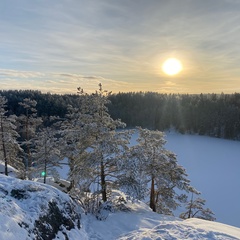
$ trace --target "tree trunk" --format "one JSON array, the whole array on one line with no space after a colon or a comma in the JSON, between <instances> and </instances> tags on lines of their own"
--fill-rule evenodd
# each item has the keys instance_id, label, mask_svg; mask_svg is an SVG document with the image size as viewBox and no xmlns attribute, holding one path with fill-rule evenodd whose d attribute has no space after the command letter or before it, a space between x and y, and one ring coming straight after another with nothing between
<instances>
[{"instance_id":1,"label":"tree trunk","mask_svg":"<svg viewBox=\"0 0 240 240\"><path fill-rule=\"evenodd\" d=\"M105 174L103 160L101 160L101 187L102 199L105 203L107 200L107 196L106 187Z\"/></svg>"},{"instance_id":2,"label":"tree trunk","mask_svg":"<svg viewBox=\"0 0 240 240\"><path fill-rule=\"evenodd\" d=\"M67 186L67 191L69 192L74 188L75 184L74 180L70 180L70 184L68 188Z\"/></svg>"},{"instance_id":3,"label":"tree trunk","mask_svg":"<svg viewBox=\"0 0 240 240\"><path fill-rule=\"evenodd\" d=\"M43 175L44 179L44 185L46 182L47 168L47 160L45 156L44 165L44 177Z\"/></svg>"},{"instance_id":4,"label":"tree trunk","mask_svg":"<svg viewBox=\"0 0 240 240\"><path fill-rule=\"evenodd\" d=\"M188 218L191 218L192 209L193 201L193 192L192 195L190 205L188 214Z\"/></svg>"},{"instance_id":5,"label":"tree trunk","mask_svg":"<svg viewBox=\"0 0 240 240\"><path fill-rule=\"evenodd\" d=\"M69 157L68 164L69 162L70 172L70 176L72 176L72 173L74 169L74 163L73 165L74 159L73 157ZM75 182L73 178L72 180L71 178L69 187L67 187L67 191L70 192L75 186Z\"/></svg>"},{"instance_id":6,"label":"tree trunk","mask_svg":"<svg viewBox=\"0 0 240 240\"><path fill-rule=\"evenodd\" d=\"M152 175L151 184L150 199L150 208L154 211L152 212L156 212L156 208L155 197L155 191L154 187L155 183L154 181L154 177Z\"/></svg>"},{"instance_id":7,"label":"tree trunk","mask_svg":"<svg viewBox=\"0 0 240 240\"><path fill-rule=\"evenodd\" d=\"M1 119L1 130L2 146L4 159L5 167L5 175L8 176L8 164L6 150L5 142L4 137L3 121L2 116Z\"/></svg>"},{"instance_id":8,"label":"tree trunk","mask_svg":"<svg viewBox=\"0 0 240 240\"><path fill-rule=\"evenodd\" d=\"M25 130L27 145L26 143L27 153L26 169L26 178L31 180L31 175L30 177L29 168L31 167L31 163L30 156L31 158L30 154L31 156L30 152L29 139L29 122L28 111L27 109L26 116L26 123Z\"/></svg>"},{"instance_id":9,"label":"tree trunk","mask_svg":"<svg viewBox=\"0 0 240 240\"><path fill-rule=\"evenodd\" d=\"M44 173L45 171L44 178L44 185L46 182L47 168L48 157L47 154L47 143L46 138L45 136L44 149L45 153L44 166Z\"/></svg>"}]
</instances>

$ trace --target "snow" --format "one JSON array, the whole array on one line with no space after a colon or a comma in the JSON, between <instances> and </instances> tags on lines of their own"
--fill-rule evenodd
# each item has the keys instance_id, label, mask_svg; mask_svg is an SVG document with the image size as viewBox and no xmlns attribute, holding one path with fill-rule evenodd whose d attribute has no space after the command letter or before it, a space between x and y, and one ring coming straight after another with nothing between
<instances>
[{"instance_id":1,"label":"snow","mask_svg":"<svg viewBox=\"0 0 240 240\"><path fill-rule=\"evenodd\" d=\"M8 166L8 175L14 177L15 177L17 172L18 172L16 169L9 165ZM5 167L4 162L0 160L0 173L4 174L5 172Z\"/></svg>"},{"instance_id":2,"label":"snow","mask_svg":"<svg viewBox=\"0 0 240 240\"><path fill-rule=\"evenodd\" d=\"M7 216L6 214L0 213L0 239L3 240L10 240L23 239L27 239L28 233L27 235L27 231L19 226L17 222L14 218L13 216Z\"/></svg>"},{"instance_id":3,"label":"snow","mask_svg":"<svg viewBox=\"0 0 240 240\"><path fill-rule=\"evenodd\" d=\"M206 200L206 206L210 208L215 214L217 221L238 227L240 227L240 223L239 219L240 213L240 207L239 203L240 199L240 173L239 175L240 163L239 159L240 153L240 142L238 141L228 140L196 135L181 134L173 132L167 132L166 137L167 143L166 148L174 152L177 156L179 164L183 166L188 174L192 184L195 187L203 194L200 196Z\"/></svg>"},{"instance_id":4,"label":"snow","mask_svg":"<svg viewBox=\"0 0 240 240\"><path fill-rule=\"evenodd\" d=\"M97 220L94 216L82 214L81 223L81 229L72 229L68 235L70 240L115 240L113 239L125 240L136 239L134 240L161 239L165 240L180 239L186 239L193 240L200 239L221 240L240 239L240 228L229 226L224 224L196 219L182 220L178 218L162 215L152 212L146 204L140 201L136 201L128 200L126 205L131 211L125 212L118 211L109 213L108 217L102 221ZM10 177L0 175L0 199L1 203L0 216L0 240L34 239L34 236L29 237L27 231L19 225L23 220L31 227L35 220L44 209L38 206L43 205L52 199L56 199L69 200L68 195L49 185L31 181L24 181ZM28 198L18 200L7 196L6 192L10 192L13 188L24 189L30 189ZM55 240L65 240L64 234L59 232ZM123 193L116 191L116 196L121 196L126 197Z\"/></svg>"},{"instance_id":5,"label":"snow","mask_svg":"<svg viewBox=\"0 0 240 240\"><path fill-rule=\"evenodd\" d=\"M28 232L25 228L32 230L34 227L35 221L39 219L39 216L43 214L46 210L49 202L53 200L57 202L60 210L64 210L64 203L70 202L70 197L66 194L49 185L25 180L25 181L10 177L0 174L0 240L14 240L23 239L29 240L34 239L34 234L30 232L30 237ZM73 231L76 229L73 229L71 234L75 234L76 238L74 239L81 239L82 235L82 231ZM18 197L19 190L21 190L24 195L23 197ZM18 193L13 191L15 190L18 191ZM61 239L66 239L62 237Z\"/></svg>"},{"instance_id":6,"label":"snow","mask_svg":"<svg viewBox=\"0 0 240 240\"><path fill-rule=\"evenodd\" d=\"M203 240L205 239L214 240L218 239L221 240L240 239L240 229L219 223L197 219L183 220L176 218L162 215L152 212L147 205L139 201L134 203L128 202L128 206L131 210L131 212L121 212L111 213L105 221L98 221L92 216L83 216L83 225L88 235L87 239L96 240L104 239L105 240L119 239L124 240L138 240L157 239L168 240L195 239Z\"/></svg>"},{"instance_id":7,"label":"snow","mask_svg":"<svg viewBox=\"0 0 240 240\"><path fill-rule=\"evenodd\" d=\"M123 240L146 240L150 239L167 240L179 240L183 239L194 240L198 239L201 240L232 240L240 239L239 216L240 215L239 204L240 194L238 190L240 182L239 168L240 142L232 141L201 136L183 135L175 133L167 133L167 141L166 148L177 154L179 163L186 169L193 184L198 190L202 192L202 197L207 200L207 206L213 210L219 222L212 222L199 219L191 219L183 220L178 218L157 214L151 211L147 205L140 201L128 201L126 206L132 210L129 212L122 212L118 211L110 213L106 219L102 221L97 220L94 216L82 214L81 223L81 229L72 229L68 234L70 240L112 240L116 239ZM38 206L54 199L69 200L69 196L49 185L31 181L23 181L0 174L0 240L16 240L20 239L27 240L34 239L34 236L29 237L27 231L18 224L23 221L31 226L38 217L45 209ZM22 189L31 189L29 196L23 201L8 197L6 192L10 192L15 187ZM65 180L67 176L67 168L63 167L60 171L60 176L64 178L58 181L68 184ZM60 230L55 240L63 240L66 238ZM48 177L47 182L53 185L53 179ZM133 135L132 144L133 144L137 136ZM116 192L119 194L125 195L120 192Z\"/></svg>"},{"instance_id":8,"label":"snow","mask_svg":"<svg viewBox=\"0 0 240 240\"><path fill-rule=\"evenodd\" d=\"M239 233L240 229L235 227L220 223L216 222L212 222L206 221L200 219L194 218L190 219L185 220L185 222L188 226L192 226L196 228L203 229L204 229L207 231L212 231L216 233L220 233L233 236L233 237L238 238L239 238Z\"/></svg>"}]
</instances>

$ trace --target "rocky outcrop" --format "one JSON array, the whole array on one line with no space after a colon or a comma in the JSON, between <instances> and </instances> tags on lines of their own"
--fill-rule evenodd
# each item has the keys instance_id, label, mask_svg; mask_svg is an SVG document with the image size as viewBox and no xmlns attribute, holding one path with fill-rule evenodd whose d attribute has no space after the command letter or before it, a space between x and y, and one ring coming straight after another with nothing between
<instances>
[{"instance_id":1,"label":"rocky outcrop","mask_svg":"<svg viewBox=\"0 0 240 240\"><path fill-rule=\"evenodd\" d=\"M51 186L31 181L25 181L9 177L1 176L0 177L0 200L1 206L0 213L5 214L12 218L17 222L18 226L26 230L29 239L42 240L51 240L56 238L60 234L67 240L69 239L69 232L73 229L80 229L80 215L79 206L66 194Z\"/></svg>"}]
</instances>

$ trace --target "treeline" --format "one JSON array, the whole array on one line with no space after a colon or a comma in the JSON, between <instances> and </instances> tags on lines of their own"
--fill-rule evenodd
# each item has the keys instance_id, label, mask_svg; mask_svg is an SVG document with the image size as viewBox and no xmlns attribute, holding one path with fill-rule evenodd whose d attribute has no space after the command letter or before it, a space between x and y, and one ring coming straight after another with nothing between
<instances>
[{"instance_id":1,"label":"treeline","mask_svg":"<svg viewBox=\"0 0 240 240\"><path fill-rule=\"evenodd\" d=\"M228 94L200 94L196 95L186 94L163 94L151 92L131 92L114 94L109 96L111 103L108 104L109 112L113 119L120 119L127 124L129 128L137 126L161 131L173 128L182 133L194 133L216 137L239 140L240 138L240 93ZM41 93L40 91L26 90L10 90L8 91L0 91L0 95L5 97L8 101L7 106L8 111L12 114L21 115L23 110L18 103L23 101L26 97L37 101L36 107L38 115L42 117L45 121L50 116L55 116L64 117L67 112L67 105L76 106L78 94L68 94L62 95L46 93Z\"/></svg>"},{"instance_id":2,"label":"treeline","mask_svg":"<svg viewBox=\"0 0 240 240\"><path fill-rule=\"evenodd\" d=\"M19 106L19 102L21 102L25 99L28 98L37 102L37 106L36 107L38 116L44 117L55 116L64 117L67 112L67 109L68 105L76 106L77 102L76 100L78 96L77 94L70 95L72 94L59 95L57 94L43 93L39 92L41 91L31 90L1 90L0 95L4 97L8 100L7 105L7 109L10 114L14 114L18 116L19 116L24 113L24 112L23 108Z\"/></svg>"},{"instance_id":3,"label":"treeline","mask_svg":"<svg viewBox=\"0 0 240 240\"><path fill-rule=\"evenodd\" d=\"M111 104L109 108L112 118L119 118L126 123L128 127L138 126L145 127L150 129L165 130L173 128L182 133L196 133L201 135L205 135L222 138L233 139L240 139L240 93L228 94L201 94L197 95L183 94L162 94L151 92L144 93L142 92L132 92L128 93L121 93L110 96Z\"/></svg>"}]
</instances>

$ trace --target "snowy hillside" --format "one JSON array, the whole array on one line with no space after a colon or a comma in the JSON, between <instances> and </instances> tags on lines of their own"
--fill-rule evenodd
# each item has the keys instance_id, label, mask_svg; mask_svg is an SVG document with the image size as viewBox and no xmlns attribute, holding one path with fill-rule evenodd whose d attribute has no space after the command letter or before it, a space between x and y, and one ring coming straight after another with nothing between
<instances>
[{"instance_id":1,"label":"snowy hillside","mask_svg":"<svg viewBox=\"0 0 240 240\"><path fill-rule=\"evenodd\" d=\"M223 224L196 219L192 219L183 221L177 218L164 216L154 213L142 202L137 202L127 201L125 205L128 211L122 211L108 212L108 216L106 220L101 221L97 220L94 216L81 214L81 221L79 218L80 209L72 202L68 196L55 188L47 185L30 181L24 181L2 175L0 175L0 201L1 205L0 212L0 240L34 240L46 240L55 239L63 240L67 239L74 240L110 240L119 239L123 240L132 239L163 239L161 240L172 239L195 239L208 239L212 240L219 239L224 240L233 239L240 239L240 229ZM116 191L115 196L126 197L120 192ZM82 226L79 229L79 220Z\"/></svg>"},{"instance_id":2,"label":"snowy hillside","mask_svg":"<svg viewBox=\"0 0 240 240\"><path fill-rule=\"evenodd\" d=\"M9 164L8 166L8 175L13 177L17 176L16 175L17 170L11 166ZM0 160L0 173L3 174L5 173L5 167L4 162Z\"/></svg>"},{"instance_id":3,"label":"snowy hillside","mask_svg":"<svg viewBox=\"0 0 240 240\"><path fill-rule=\"evenodd\" d=\"M128 204L132 212L122 213L113 213L104 221L98 221L94 219L87 219L86 226L86 230L88 233L89 239L105 239L109 240L113 239L130 240L148 240L152 239L165 240L184 240L188 239L211 240L219 239L223 240L236 239L240 239L240 229L219 223L206 221L198 219L182 220L177 218L160 215L153 212L143 203L139 202L140 203Z\"/></svg>"},{"instance_id":4,"label":"snowy hillside","mask_svg":"<svg viewBox=\"0 0 240 240\"><path fill-rule=\"evenodd\" d=\"M81 239L81 232L79 231L80 225L80 215L78 212L78 206L65 194L53 187L31 181L24 181L9 177L0 174L0 240L13 240L17 239L26 240L34 239L38 240L53 239L57 236L61 239L65 239L65 235L72 239Z\"/></svg>"},{"instance_id":5,"label":"snowy hillside","mask_svg":"<svg viewBox=\"0 0 240 240\"><path fill-rule=\"evenodd\" d=\"M20 180L0 174L0 240L58 240L77 240L81 239L86 240L112 240L116 239L125 240L148 240L152 239L167 240L179 240L184 239L193 240L200 239L218 240L240 239L240 228L235 227L216 222L211 222L198 219L194 219L182 220L178 218L161 215L155 213L146 205L139 201L127 201L126 208L130 211L107 211L108 217L102 221L97 220L94 216L84 214L80 207L71 200L68 195L48 185L37 182ZM239 193L232 188L222 188L222 186L228 186L228 184L237 184L236 179L240 176L236 174L238 168L239 142L230 141L205 137L184 135L173 133L167 134L167 148L175 152L178 156L179 163L185 167L194 185L202 192L204 197L210 205L217 217L222 215L222 220L226 219L229 222L237 223L239 207L238 205ZM62 181L66 182L68 168L65 164L64 167L58 169ZM229 196L218 199L218 194L230 193L232 190L231 196L236 196L226 208ZM116 197L126 197L122 192L114 191ZM48 177L46 183L59 187ZM221 177L225 171L229 178ZM229 212L232 214L227 218L224 214ZM133 136L132 143L134 145L136 136ZM0 170L4 170L3 164L0 164ZM16 171L10 168L11 172ZM212 174L214 171L214 178Z\"/></svg>"}]
</instances>

